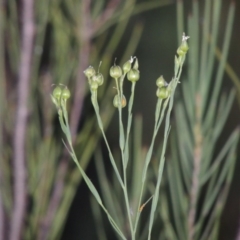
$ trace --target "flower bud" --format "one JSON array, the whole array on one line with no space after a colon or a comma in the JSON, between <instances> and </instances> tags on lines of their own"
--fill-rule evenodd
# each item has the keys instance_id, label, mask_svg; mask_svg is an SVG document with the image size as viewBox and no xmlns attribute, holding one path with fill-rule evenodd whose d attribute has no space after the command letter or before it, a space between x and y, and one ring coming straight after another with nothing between
<instances>
[{"instance_id":1,"label":"flower bud","mask_svg":"<svg viewBox=\"0 0 240 240\"><path fill-rule=\"evenodd\" d=\"M96 81L100 87L103 83L104 81L104 78L102 74L100 73L99 72L96 76Z\"/></svg>"},{"instance_id":2,"label":"flower bud","mask_svg":"<svg viewBox=\"0 0 240 240\"><path fill-rule=\"evenodd\" d=\"M95 69L91 66L89 66L84 72L85 76L88 78L89 78L95 75Z\"/></svg>"},{"instance_id":3,"label":"flower bud","mask_svg":"<svg viewBox=\"0 0 240 240\"><path fill-rule=\"evenodd\" d=\"M101 73L97 73L99 74L93 75L90 79L90 85L93 83L97 83L99 87L100 86L103 84L104 79L102 74Z\"/></svg>"},{"instance_id":4,"label":"flower bud","mask_svg":"<svg viewBox=\"0 0 240 240\"><path fill-rule=\"evenodd\" d=\"M126 99L124 95L122 96L121 103L120 102L119 95L115 95L113 102L114 107L118 108L120 106L122 108L124 108L126 105L127 104Z\"/></svg>"},{"instance_id":5,"label":"flower bud","mask_svg":"<svg viewBox=\"0 0 240 240\"><path fill-rule=\"evenodd\" d=\"M177 50L177 54L180 56L184 56L186 53L179 47Z\"/></svg>"},{"instance_id":6,"label":"flower bud","mask_svg":"<svg viewBox=\"0 0 240 240\"><path fill-rule=\"evenodd\" d=\"M188 44L186 40L184 40L180 46L180 47L182 50L182 52L183 50L186 54L187 52L189 49L189 48Z\"/></svg>"},{"instance_id":7,"label":"flower bud","mask_svg":"<svg viewBox=\"0 0 240 240\"><path fill-rule=\"evenodd\" d=\"M127 77L129 81L135 82L139 80L140 76L140 72L139 71L135 69L131 69L127 74Z\"/></svg>"},{"instance_id":8,"label":"flower bud","mask_svg":"<svg viewBox=\"0 0 240 240\"><path fill-rule=\"evenodd\" d=\"M123 66L123 71L125 74L129 72L131 68L131 60L128 60Z\"/></svg>"},{"instance_id":9,"label":"flower bud","mask_svg":"<svg viewBox=\"0 0 240 240\"><path fill-rule=\"evenodd\" d=\"M187 52L189 49L188 45L186 40L184 40L181 44L177 50L177 52L179 56L184 56Z\"/></svg>"},{"instance_id":10,"label":"flower bud","mask_svg":"<svg viewBox=\"0 0 240 240\"><path fill-rule=\"evenodd\" d=\"M117 66L115 65L111 67L110 70L110 75L111 77L116 79L121 77L122 75L122 70L120 66Z\"/></svg>"},{"instance_id":11,"label":"flower bud","mask_svg":"<svg viewBox=\"0 0 240 240\"><path fill-rule=\"evenodd\" d=\"M62 90L61 98L66 101L66 100L70 98L71 94L68 88L67 87Z\"/></svg>"},{"instance_id":12,"label":"flower bud","mask_svg":"<svg viewBox=\"0 0 240 240\"><path fill-rule=\"evenodd\" d=\"M97 90L99 85L98 84L97 82L91 82L90 87L92 91L96 91Z\"/></svg>"},{"instance_id":13,"label":"flower bud","mask_svg":"<svg viewBox=\"0 0 240 240\"><path fill-rule=\"evenodd\" d=\"M167 84L164 78L162 77L164 76L160 76L156 81L156 85L159 87L157 88L161 88L167 85Z\"/></svg>"},{"instance_id":14,"label":"flower bud","mask_svg":"<svg viewBox=\"0 0 240 240\"><path fill-rule=\"evenodd\" d=\"M62 89L58 86L54 88L56 89L53 90L53 97L57 100L59 100L61 96L62 93Z\"/></svg>"},{"instance_id":15,"label":"flower bud","mask_svg":"<svg viewBox=\"0 0 240 240\"><path fill-rule=\"evenodd\" d=\"M163 99L167 99L165 98L169 97L170 93L169 89L165 87L161 87L163 88L158 88L156 94L158 98Z\"/></svg>"},{"instance_id":16,"label":"flower bud","mask_svg":"<svg viewBox=\"0 0 240 240\"><path fill-rule=\"evenodd\" d=\"M139 59L135 58L135 62L133 66L133 70L134 69L138 70L139 68L138 60Z\"/></svg>"}]
</instances>

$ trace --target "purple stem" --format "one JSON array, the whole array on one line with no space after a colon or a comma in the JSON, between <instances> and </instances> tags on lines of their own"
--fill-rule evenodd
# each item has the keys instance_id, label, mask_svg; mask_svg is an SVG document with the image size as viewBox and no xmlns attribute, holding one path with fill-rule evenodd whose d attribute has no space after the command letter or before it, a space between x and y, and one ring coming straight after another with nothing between
<instances>
[{"instance_id":1,"label":"purple stem","mask_svg":"<svg viewBox=\"0 0 240 240\"><path fill-rule=\"evenodd\" d=\"M240 240L240 223L239 225L237 235L236 240Z\"/></svg>"},{"instance_id":2,"label":"purple stem","mask_svg":"<svg viewBox=\"0 0 240 240\"><path fill-rule=\"evenodd\" d=\"M0 239L4 239L4 221L5 223L4 218L4 211L2 199L1 192L0 193Z\"/></svg>"},{"instance_id":3,"label":"purple stem","mask_svg":"<svg viewBox=\"0 0 240 240\"><path fill-rule=\"evenodd\" d=\"M28 100L30 80L31 68L31 61L33 45L34 35L34 18L33 14L34 0L22 0L22 27L21 50L20 56L19 75L17 93L17 102L16 119L14 132L13 147L13 178L14 200L12 218L10 230L10 240L16 240L21 239L21 234L23 226L26 209L26 196L27 192L26 183L27 174L26 170L25 153L25 141L27 124L28 108Z\"/></svg>"}]
</instances>

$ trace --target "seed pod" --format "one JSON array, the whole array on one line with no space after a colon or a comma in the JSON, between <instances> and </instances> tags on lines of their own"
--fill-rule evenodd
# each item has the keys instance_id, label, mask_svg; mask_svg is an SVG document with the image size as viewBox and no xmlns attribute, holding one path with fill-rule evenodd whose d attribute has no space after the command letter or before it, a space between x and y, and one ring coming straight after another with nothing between
<instances>
[{"instance_id":1,"label":"seed pod","mask_svg":"<svg viewBox=\"0 0 240 240\"><path fill-rule=\"evenodd\" d=\"M186 40L184 40L181 44L177 50L177 52L179 56L184 56L187 52L189 49L188 45Z\"/></svg>"},{"instance_id":2,"label":"seed pod","mask_svg":"<svg viewBox=\"0 0 240 240\"><path fill-rule=\"evenodd\" d=\"M137 69L139 69L139 65L138 60L139 59L135 58L135 63L134 61L133 69L139 70Z\"/></svg>"},{"instance_id":3,"label":"seed pod","mask_svg":"<svg viewBox=\"0 0 240 240\"><path fill-rule=\"evenodd\" d=\"M95 75L95 69L91 66L89 66L84 72L85 76L88 78L89 78Z\"/></svg>"},{"instance_id":4,"label":"seed pod","mask_svg":"<svg viewBox=\"0 0 240 240\"><path fill-rule=\"evenodd\" d=\"M181 50L185 52L186 54L187 52L189 49L189 48L188 44L186 40L184 40L181 44L180 46Z\"/></svg>"},{"instance_id":5,"label":"seed pod","mask_svg":"<svg viewBox=\"0 0 240 240\"><path fill-rule=\"evenodd\" d=\"M134 82L138 81L140 77L140 72L139 71L135 69L131 69L128 73L127 76L128 80Z\"/></svg>"},{"instance_id":6,"label":"seed pod","mask_svg":"<svg viewBox=\"0 0 240 240\"><path fill-rule=\"evenodd\" d=\"M181 51L180 46L177 50L177 54L180 56L184 56L186 54L182 49Z\"/></svg>"},{"instance_id":7,"label":"seed pod","mask_svg":"<svg viewBox=\"0 0 240 240\"><path fill-rule=\"evenodd\" d=\"M156 84L158 87L159 88L166 86L167 84L164 78L162 77L164 76L160 76L156 81Z\"/></svg>"},{"instance_id":8,"label":"seed pod","mask_svg":"<svg viewBox=\"0 0 240 240\"><path fill-rule=\"evenodd\" d=\"M126 105L127 104L126 99L124 95L122 96L121 103L119 101L119 96L117 95L116 94L113 100L113 103L114 107L118 108L120 104L121 109L122 107L123 109Z\"/></svg>"},{"instance_id":9,"label":"seed pod","mask_svg":"<svg viewBox=\"0 0 240 240\"><path fill-rule=\"evenodd\" d=\"M158 98L163 99L167 99L165 98L169 97L170 93L169 89L165 87L161 87L163 88L158 88L156 94Z\"/></svg>"},{"instance_id":10,"label":"seed pod","mask_svg":"<svg viewBox=\"0 0 240 240\"><path fill-rule=\"evenodd\" d=\"M122 75L122 70L120 66L115 65L111 67L110 70L110 76L113 78L117 79L121 77Z\"/></svg>"},{"instance_id":11,"label":"seed pod","mask_svg":"<svg viewBox=\"0 0 240 240\"><path fill-rule=\"evenodd\" d=\"M90 85L93 83L97 83L99 87L100 86L103 84L104 79L102 74L101 73L97 73L99 74L93 75L90 79Z\"/></svg>"},{"instance_id":12,"label":"seed pod","mask_svg":"<svg viewBox=\"0 0 240 240\"><path fill-rule=\"evenodd\" d=\"M96 76L96 81L98 84L98 86L101 86L103 84L104 80L104 78L102 74L100 73L99 72Z\"/></svg>"},{"instance_id":13,"label":"seed pod","mask_svg":"<svg viewBox=\"0 0 240 240\"><path fill-rule=\"evenodd\" d=\"M58 86L54 88L53 93L53 97L58 100L60 99L62 93L62 89Z\"/></svg>"},{"instance_id":14,"label":"seed pod","mask_svg":"<svg viewBox=\"0 0 240 240\"><path fill-rule=\"evenodd\" d=\"M128 60L123 66L123 71L125 74L129 72L131 68L131 60Z\"/></svg>"},{"instance_id":15,"label":"seed pod","mask_svg":"<svg viewBox=\"0 0 240 240\"><path fill-rule=\"evenodd\" d=\"M61 98L64 100L66 100L70 98L71 94L68 88L64 88L62 91Z\"/></svg>"}]
</instances>

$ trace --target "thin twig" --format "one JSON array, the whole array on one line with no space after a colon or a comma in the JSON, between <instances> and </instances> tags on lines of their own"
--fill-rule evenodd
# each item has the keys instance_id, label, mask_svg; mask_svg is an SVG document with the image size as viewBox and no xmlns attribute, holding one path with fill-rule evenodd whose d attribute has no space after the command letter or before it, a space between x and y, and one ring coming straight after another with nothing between
<instances>
[{"instance_id":1,"label":"thin twig","mask_svg":"<svg viewBox=\"0 0 240 240\"><path fill-rule=\"evenodd\" d=\"M188 240L193 240L194 238L195 230L196 210L198 196L199 188L199 180L200 166L202 155L202 144L201 123L201 99L200 95L196 95L196 122L194 132L195 143L194 152L194 157L193 161L194 166L192 178L192 183L190 193L190 207L188 217Z\"/></svg>"},{"instance_id":2,"label":"thin twig","mask_svg":"<svg viewBox=\"0 0 240 240\"><path fill-rule=\"evenodd\" d=\"M94 23L93 28L93 34L99 30L103 25L113 17L114 13L116 13L117 7L119 6L120 2L120 0L111 0L107 5L104 11L97 19Z\"/></svg>"},{"instance_id":3,"label":"thin twig","mask_svg":"<svg viewBox=\"0 0 240 240\"><path fill-rule=\"evenodd\" d=\"M13 148L13 156L14 190L14 202L11 226L10 233L10 239L13 240L21 239L21 233L23 226L26 208L26 180L27 176L25 158L25 142L27 122L28 112L28 100L30 80L31 68L31 62L33 45L34 35L34 18L33 14L34 0L22 0L22 29L21 50L18 80L17 97L17 107L15 127L14 131Z\"/></svg>"}]
</instances>

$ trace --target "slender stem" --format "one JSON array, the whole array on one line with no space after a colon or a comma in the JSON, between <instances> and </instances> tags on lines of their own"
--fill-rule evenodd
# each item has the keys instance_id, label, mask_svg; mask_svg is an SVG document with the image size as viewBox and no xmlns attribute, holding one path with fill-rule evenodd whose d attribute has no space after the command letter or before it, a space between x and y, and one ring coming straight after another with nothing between
<instances>
[{"instance_id":1,"label":"slender stem","mask_svg":"<svg viewBox=\"0 0 240 240\"><path fill-rule=\"evenodd\" d=\"M194 239L195 227L196 209L198 190L199 192L199 180L200 166L202 155L202 144L201 125L201 121L200 123L201 115L201 100L199 95L197 95L196 98L196 122L194 132L195 143L194 154L194 166L192 178L192 183L190 191L190 208L188 216L188 238L189 240L193 240Z\"/></svg>"},{"instance_id":2,"label":"slender stem","mask_svg":"<svg viewBox=\"0 0 240 240\"><path fill-rule=\"evenodd\" d=\"M126 188L125 187L119 172L114 160L112 153L107 140L104 130L103 125L99 112L99 108L97 100L97 97L95 92L92 92L92 103L94 107L95 112L98 120L99 127L101 131L106 145L109 153L111 163L116 174L118 178L120 184L122 188Z\"/></svg>"},{"instance_id":3,"label":"slender stem","mask_svg":"<svg viewBox=\"0 0 240 240\"><path fill-rule=\"evenodd\" d=\"M125 76L125 73L120 79L119 85L117 79L115 79L116 81L117 90L119 99L119 104L118 108L119 114L119 133L120 137L119 141L121 152L122 164L123 170L124 188L123 187L124 196L127 212L129 224L130 225L131 237L132 240L135 240L135 233L134 235L132 220L130 210L129 200L127 186L126 167L126 161L124 152L125 140L123 125L122 120L122 106L121 106L123 95L123 80Z\"/></svg>"},{"instance_id":4,"label":"slender stem","mask_svg":"<svg viewBox=\"0 0 240 240\"><path fill-rule=\"evenodd\" d=\"M140 218L140 214L141 212L139 211L141 206L142 202L143 193L145 185L145 176L143 180L142 178L142 184L140 194L138 205L138 211L134 227L134 232L135 234L137 229L139 218ZM151 152L153 148L154 143L157 133L157 124L160 114L160 108L158 112L159 114L159 115L155 117L155 122L153 135L149 150L148 149L147 157L150 153L151 156ZM146 172L148 165L147 161L148 161L146 156L145 162L145 166L143 171L143 175L143 176L147 175L144 173L145 170ZM158 105L159 101L158 100L157 106L162 107Z\"/></svg>"},{"instance_id":5,"label":"slender stem","mask_svg":"<svg viewBox=\"0 0 240 240\"><path fill-rule=\"evenodd\" d=\"M71 134L68 120L68 116L67 111L63 111L65 122L67 130L67 135L66 135L70 148L70 152L72 156L73 160L77 166L84 179L86 183L88 182L87 179L89 180L87 176L84 171L80 165L74 150L72 143L72 138ZM119 228L118 226L112 217L108 212L104 205L97 199L99 204L102 208L104 210L113 226L117 232L121 237L123 240L127 240L126 239L122 232ZM87 184L90 190L91 192L91 189L88 184ZM95 197L97 196L95 195L94 195Z\"/></svg>"},{"instance_id":6,"label":"slender stem","mask_svg":"<svg viewBox=\"0 0 240 240\"><path fill-rule=\"evenodd\" d=\"M19 76L17 94L18 99L17 104L16 120L15 124L13 146L13 154L14 198L14 202L11 226L10 233L10 239L12 240L21 239L21 234L23 226L26 209L26 194L27 196L26 182L27 174L25 166L26 166L25 144L26 130L27 126L28 108L28 100L31 70L31 65L32 53L34 37L34 15L33 17L34 1L32 0L22 0L22 19L23 27L21 43L21 50L19 70Z\"/></svg>"}]
</instances>

